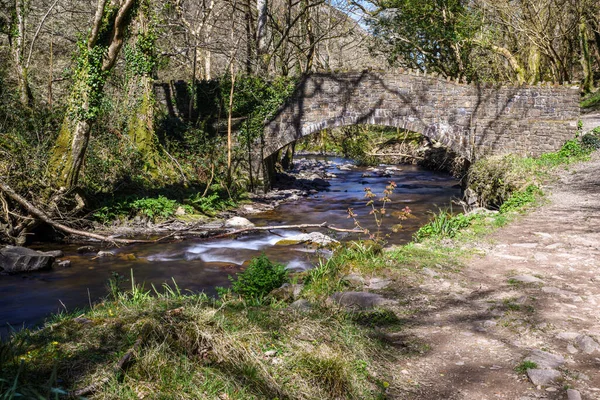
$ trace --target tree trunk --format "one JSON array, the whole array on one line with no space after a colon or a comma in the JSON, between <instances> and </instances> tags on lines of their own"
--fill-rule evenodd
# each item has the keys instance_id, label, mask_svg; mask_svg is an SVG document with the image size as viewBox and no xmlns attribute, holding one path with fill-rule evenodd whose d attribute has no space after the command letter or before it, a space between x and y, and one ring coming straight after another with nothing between
<instances>
[{"instance_id":1,"label":"tree trunk","mask_svg":"<svg viewBox=\"0 0 600 400\"><path fill-rule=\"evenodd\" d=\"M257 71L259 74L267 70L268 66L269 65L265 65L265 61L264 59L267 52L267 7L268 5L267 0L257 0L257 18L256 41L257 65Z\"/></svg>"},{"instance_id":2,"label":"tree trunk","mask_svg":"<svg viewBox=\"0 0 600 400\"><path fill-rule=\"evenodd\" d=\"M119 8L106 7L108 0L98 0L94 21L86 42L86 47L81 46L76 73L69 101L69 107L64 119L57 141L51 153L49 168L58 186L64 186L69 189L77 185L89 141L92 126L98 115L103 95L103 89L107 78L115 63L123 43L127 27L130 22L131 12L137 0L120 0L117 4Z\"/></svg>"},{"instance_id":3,"label":"tree trunk","mask_svg":"<svg viewBox=\"0 0 600 400\"><path fill-rule=\"evenodd\" d=\"M29 85L27 69L24 63L25 30L26 6L24 0L15 0L15 12L17 35L12 50L18 82L19 96L21 103L25 106L31 106L33 102L33 96Z\"/></svg>"},{"instance_id":4,"label":"tree trunk","mask_svg":"<svg viewBox=\"0 0 600 400\"><path fill-rule=\"evenodd\" d=\"M592 59L589 48L588 39L588 35L587 33L588 29L587 24L584 18L582 16L579 26L579 33L581 56L580 61L582 66L583 74L583 78L581 84L581 88L584 93L590 93L594 86L594 76L592 64Z\"/></svg>"}]
</instances>

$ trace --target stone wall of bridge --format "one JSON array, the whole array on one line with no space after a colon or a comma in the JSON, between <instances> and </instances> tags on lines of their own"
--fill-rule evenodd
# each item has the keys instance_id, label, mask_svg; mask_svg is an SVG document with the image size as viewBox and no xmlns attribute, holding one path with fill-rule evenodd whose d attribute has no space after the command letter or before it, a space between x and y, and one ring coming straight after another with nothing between
<instances>
[{"instance_id":1,"label":"stone wall of bridge","mask_svg":"<svg viewBox=\"0 0 600 400\"><path fill-rule=\"evenodd\" d=\"M312 74L301 80L294 94L287 103L266 126L258 157L265 159L289 143L327 128L358 124L369 124L390 126L417 132L448 147L469 159L477 158L483 155L513 153L523 155L536 155L557 149L575 134L579 115L579 88L544 86L515 87L463 84L435 77L405 73L386 73L362 72L339 74Z\"/></svg>"}]
</instances>

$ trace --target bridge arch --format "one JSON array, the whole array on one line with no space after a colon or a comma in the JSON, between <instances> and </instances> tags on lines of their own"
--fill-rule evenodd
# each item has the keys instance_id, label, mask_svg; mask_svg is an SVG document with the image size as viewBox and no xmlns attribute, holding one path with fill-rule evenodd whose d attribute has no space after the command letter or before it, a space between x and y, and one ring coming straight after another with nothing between
<instances>
[{"instance_id":1,"label":"bridge arch","mask_svg":"<svg viewBox=\"0 0 600 400\"><path fill-rule=\"evenodd\" d=\"M442 144L468 159L476 158L484 154L496 154L515 153L525 155L534 155L558 149L565 141L574 136L579 115L579 88L538 86L530 87L515 87L462 84L423 74L384 72L361 72L338 74L315 74L304 77L289 100L265 126L263 137L258 145L259 159L266 160L284 146L323 129L358 124L383 125L414 131Z\"/></svg>"}]
</instances>

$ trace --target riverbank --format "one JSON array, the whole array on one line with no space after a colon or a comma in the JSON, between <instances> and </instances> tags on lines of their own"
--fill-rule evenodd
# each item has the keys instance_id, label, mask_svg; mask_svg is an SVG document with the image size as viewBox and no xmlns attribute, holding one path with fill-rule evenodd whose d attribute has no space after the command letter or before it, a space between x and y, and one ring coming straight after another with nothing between
<instances>
[{"instance_id":1,"label":"riverbank","mask_svg":"<svg viewBox=\"0 0 600 400\"><path fill-rule=\"evenodd\" d=\"M598 322L595 304L600 298L592 280L599 272L598 238L594 228L597 209L592 200L597 194L600 160L596 152L591 162L574 165L553 175L548 202L524 217L518 211L526 202L497 213L482 213L468 220L469 229L458 231L453 238L436 237L417 243L382 251L366 242L350 245L311 271L293 276L291 290L263 303L254 304L229 293L216 302L199 295L185 296L174 288L155 298L136 287L82 313L59 316L40 331L21 333L3 349L2 371L12 371L4 384L4 391L16 382L17 391L85 389L98 398L147 398L157 393L170 398L390 398L407 399L564 398L568 389L577 389L584 398L594 398L598 388L597 361ZM541 376L552 376L553 382L534 381ZM527 369L543 371L527 376ZM50 382L47 387L33 382Z\"/></svg>"}]
</instances>

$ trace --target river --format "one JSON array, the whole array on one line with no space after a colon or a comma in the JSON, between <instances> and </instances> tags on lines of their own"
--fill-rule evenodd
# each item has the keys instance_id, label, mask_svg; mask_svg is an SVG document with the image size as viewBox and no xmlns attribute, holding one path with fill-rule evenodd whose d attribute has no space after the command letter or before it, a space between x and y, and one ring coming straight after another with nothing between
<instances>
[{"instance_id":1,"label":"river","mask_svg":"<svg viewBox=\"0 0 600 400\"><path fill-rule=\"evenodd\" d=\"M63 250L66 259L71 260L71 267L20 275L0 276L0 336L6 336L10 329L36 326L52 313L82 309L106 296L108 279L115 273L128 279L132 270L137 283L144 283L146 288L159 287L165 282L176 282L180 289L194 292L203 291L210 295L215 294L215 287L229 285L228 276L240 271L246 261L264 252L270 259L283 263L293 270L309 269L317 257L313 250L303 245L285 246L275 245L279 240L300 233L296 231L276 231L249 234L233 239L221 239L205 240L195 239L163 244L140 244L117 248L115 257L96 258L93 254L78 254L76 245L58 245L51 248ZM362 226L375 232L377 228L364 195L366 186L380 197L389 181L394 181L397 186L392 195L383 222L381 232L390 244L401 244L410 241L412 234L429 219L432 211L448 206L452 198L460 195L459 183L447 174L428 171L416 166L404 165L371 168L351 166L349 160L332 157L314 157L327 164L328 172L335 174L327 190L283 204L271 211L247 217L258 226L292 224L329 223L342 228L354 228L354 220L348 217L347 208L352 208ZM397 213L408 205L415 217L402 221L398 220ZM338 234L323 232L341 240L356 239L357 235ZM402 229L394 233L392 226L402 223Z\"/></svg>"}]
</instances>

